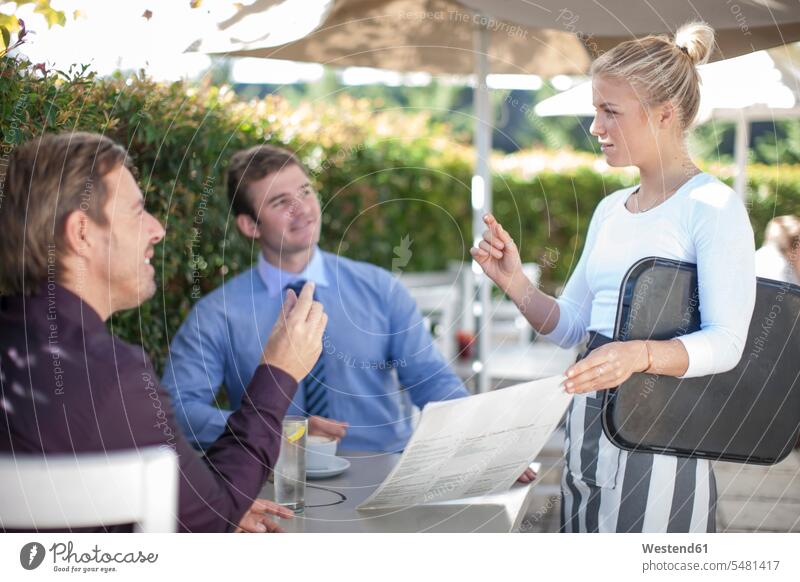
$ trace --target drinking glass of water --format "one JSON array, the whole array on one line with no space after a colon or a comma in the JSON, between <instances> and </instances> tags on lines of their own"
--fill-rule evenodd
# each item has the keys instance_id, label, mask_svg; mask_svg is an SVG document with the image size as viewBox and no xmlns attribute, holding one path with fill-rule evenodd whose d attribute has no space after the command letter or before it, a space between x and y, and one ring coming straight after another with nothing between
<instances>
[{"instance_id":1,"label":"drinking glass of water","mask_svg":"<svg viewBox=\"0 0 800 582\"><path fill-rule=\"evenodd\" d=\"M283 421L280 454L274 472L275 502L291 509L296 513L301 513L304 509L306 477L305 452L307 425L307 418L299 416L286 416Z\"/></svg>"}]
</instances>

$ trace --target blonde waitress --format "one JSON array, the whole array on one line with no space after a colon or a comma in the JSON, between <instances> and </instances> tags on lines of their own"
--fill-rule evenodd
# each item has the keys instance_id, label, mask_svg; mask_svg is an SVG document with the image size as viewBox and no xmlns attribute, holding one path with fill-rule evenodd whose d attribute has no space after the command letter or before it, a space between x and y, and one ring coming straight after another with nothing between
<instances>
[{"instance_id":1,"label":"blonde waitress","mask_svg":"<svg viewBox=\"0 0 800 582\"><path fill-rule=\"evenodd\" d=\"M485 271L512 299L533 327L546 338L562 346L576 345L588 336L587 353L566 371L565 391L575 394L567 416L566 465L562 481L561 530L567 532L715 532L716 485L709 461L623 451L606 440L601 427L602 390L617 386L636 371L689 378L723 372L735 367L742 354L755 299L754 237L743 203L728 186L697 168L688 155L685 136L699 106L699 77L695 66L707 61L714 44L714 31L702 22L681 26L674 40L656 36L625 42L598 58L592 65L593 102L597 113L591 128L610 167L637 166L641 184L609 194L595 210L589 226L584 250L559 300L538 291L522 273L519 253L511 237L491 215L484 217L488 229L472 255ZM638 260L649 255L697 263L701 313L701 330L670 341L612 341L620 284L624 274Z\"/></svg>"}]
</instances>

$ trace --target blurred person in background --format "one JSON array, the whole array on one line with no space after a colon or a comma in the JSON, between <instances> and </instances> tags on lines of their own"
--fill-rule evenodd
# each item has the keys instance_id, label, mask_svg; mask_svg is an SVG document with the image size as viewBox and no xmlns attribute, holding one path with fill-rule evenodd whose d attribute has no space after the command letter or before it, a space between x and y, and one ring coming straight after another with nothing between
<instances>
[{"instance_id":1,"label":"blurred person in background","mask_svg":"<svg viewBox=\"0 0 800 582\"><path fill-rule=\"evenodd\" d=\"M763 246L756 251L756 276L800 285L800 219L792 215L786 215L775 218L768 223L765 233Z\"/></svg>"}]
</instances>

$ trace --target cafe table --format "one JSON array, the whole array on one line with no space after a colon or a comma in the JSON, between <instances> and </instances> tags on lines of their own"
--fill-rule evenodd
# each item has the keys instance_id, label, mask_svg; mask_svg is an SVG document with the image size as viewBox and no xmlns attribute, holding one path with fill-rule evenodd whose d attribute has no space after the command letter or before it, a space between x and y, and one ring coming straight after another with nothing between
<instances>
[{"instance_id":1,"label":"cafe table","mask_svg":"<svg viewBox=\"0 0 800 582\"><path fill-rule=\"evenodd\" d=\"M331 478L307 481L305 510L289 520L274 518L287 532L347 533L390 532L507 532L518 531L533 496L535 482L528 484L516 483L506 492L464 499L387 509L363 511L355 508L372 494L389 474L400 458L400 454L373 453L340 451L338 455L350 460L351 466L342 474ZM261 498L274 499L273 483L268 482L261 492ZM538 471L538 462L531 465L533 471Z\"/></svg>"}]
</instances>

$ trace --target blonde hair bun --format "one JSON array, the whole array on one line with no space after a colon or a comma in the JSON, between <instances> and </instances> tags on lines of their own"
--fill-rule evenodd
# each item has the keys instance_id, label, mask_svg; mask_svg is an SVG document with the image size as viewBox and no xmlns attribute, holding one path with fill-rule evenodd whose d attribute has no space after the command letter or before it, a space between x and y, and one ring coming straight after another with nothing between
<instances>
[{"instance_id":1,"label":"blonde hair bun","mask_svg":"<svg viewBox=\"0 0 800 582\"><path fill-rule=\"evenodd\" d=\"M674 40L664 35L649 35L640 39L632 39L621 43L607 52L600 55L592 64L591 73L625 80L634 86L647 105L658 104L671 101L679 108L682 129L688 129L698 112L700 100L700 78L696 65L707 62L714 47L714 30L704 22L692 22L679 27Z\"/></svg>"},{"instance_id":2,"label":"blonde hair bun","mask_svg":"<svg viewBox=\"0 0 800 582\"><path fill-rule=\"evenodd\" d=\"M713 50L715 34L713 28L703 22L692 22L683 25L677 30L674 41L676 46L685 51L695 65L699 65L707 63Z\"/></svg>"}]
</instances>

